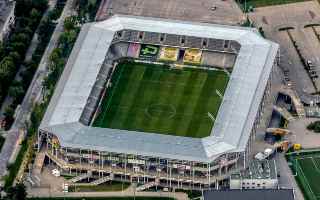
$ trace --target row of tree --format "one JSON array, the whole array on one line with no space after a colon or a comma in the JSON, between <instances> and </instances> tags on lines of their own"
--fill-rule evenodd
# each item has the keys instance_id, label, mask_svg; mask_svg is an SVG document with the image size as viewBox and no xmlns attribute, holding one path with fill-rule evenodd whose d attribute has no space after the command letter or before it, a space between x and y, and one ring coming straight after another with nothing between
<instances>
[{"instance_id":1,"label":"row of tree","mask_svg":"<svg viewBox=\"0 0 320 200\"><path fill-rule=\"evenodd\" d=\"M13 81L16 74L18 70L23 62L26 53L31 41L34 33L36 29L39 24L41 17L45 11L47 7L47 0L17 0L15 10L15 23L12 28L12 31L8 39L3 42L0 46L0 105L4 99L7 94L14 97L14 101L19 101L23 96L25 87L24 89L22 82ZM13 113L13 109L9 107L6 113L7 116L11 116Z\"/></svg>"},{"instance_id":2,"label":"row of tree","mask_svg":"<svg viewBox=\"0 0 320 200\"><path fill-rule=\"evenodd\" d=\"M33 110L31 114L27 137L23 144L27 148L22 148L23 150L21 156L19 151L18 157L25 157L25 154L33 154L33 155L27 157L31 157L31 161L27 163L33 162L34 152L29 153L27 149L31 148L33 150L31 141L35 138L37 131L47 107L52 96L57 83L63 71L65 65L67 61L72 49L75 42L80 31L80 20L79 16L73 16L65 19L64 26L64 31L59 38L58 45L53 51L50 55L49 60L50 62L48 68L49 68L49 72L43 83L44 87L43 102L34 105ZM24 200L26 195L24 186L21 184L19 184L15 187L11 187L13 182L14 178L10 181L7 181L8 179L5 180L5 184L6 188L7 196L4 200ZM8 177L15 177L18 171L9 169L9 173ZM48 26L43 25L49 23L43 23L39 29L47 30ZM20 161L13 164L20 167L22 162ZM56 12L48 15L57 16ZM17 195L12 195L15 193ZM42 37L46 37L45 35Z\"/></svg>"},{"instance_id":3,"label":"row of tree","mask_svg":"<svg viewBox=\"0 0 320 200\"><path fill-rule=\"evenodd\" d=\"M56 82L57 82L64 68L64 66L70 53L80 30L76 15L70 17L66 18L64 24L64 31L59 38L58 47L54 49L50 56L49 73L49 74L44 81L43 85L44 85L45 90L50 98L52 93L53 94Z\"/></svg>"},{"instance_id":4,"label":"row of tree","mask_svg":"<svg viewBox=\"0 0 320 200\"><path fill-rule=\"evenodd\" d=\"M30 84L40 62L43 54L54 30L56 23L56 21L60 16L64 7L66 0L59 0L56 5L54 9L49 12L41 21L38 28L37 32L38 36L38 44L34 52L30 61L25 62L21 63L24 65L25 69L21 75L22 79L19 81L14 81L9 88L8 93L14 100L11 105L8 106L6 110L6 118L7 123L6 124L8 128L10 127L12 120L13 122L13 117L14 111L17 105L21 103Z\"/></svg>"},{"instance_id":5,"label":"row of tree","mask_svg":"<svg viewBox=\"0 0 320 200\"><path fill-rule=\"evenodd\" d=\"M50 61L49 66L49 72L47 77L44 81L44 91L46 91L44 95L44 101L35 105L31 114L30 121L28 128L27 134L27 138L22 144L21 149L24 149L23 153L20 151L17 157L16 161L13 165L9 167L9 173L6 177L5 182L5 190L7 191L13 183L21 165L23 158L28 158L28 163L33 162L34 157L34 153L32 145L32 141L34 141L37 131L50 100L57 82L64 68L66 62L68 58L76 39L79 32L79 28L75 17L68 17L65 21L64 31L60 37L58 43L58 47L54 49L49 58ZM68 40L63 39L68 37ZM25 168L29 166L23 166Z\"/></svg>"}]
</instances>

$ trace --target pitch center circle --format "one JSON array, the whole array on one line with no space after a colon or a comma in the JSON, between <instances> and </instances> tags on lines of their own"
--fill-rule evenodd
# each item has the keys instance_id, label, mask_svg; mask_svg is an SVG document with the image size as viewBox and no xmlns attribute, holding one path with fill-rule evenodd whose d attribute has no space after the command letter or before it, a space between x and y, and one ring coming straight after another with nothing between
<instances>
[{"instance_id":1,"label":"pitch center circle","mask_svg":"<svg viewBox=\"0 0 320 200\"><path fill-rule=\"evenodd\" d=\"M174 117L176 113L176 109L175 108L172 104L168 104L156 103L157 104L152 104L146 108L145 112L148 117L153 118L170 118Z\"/></svg>"}]
</instances>

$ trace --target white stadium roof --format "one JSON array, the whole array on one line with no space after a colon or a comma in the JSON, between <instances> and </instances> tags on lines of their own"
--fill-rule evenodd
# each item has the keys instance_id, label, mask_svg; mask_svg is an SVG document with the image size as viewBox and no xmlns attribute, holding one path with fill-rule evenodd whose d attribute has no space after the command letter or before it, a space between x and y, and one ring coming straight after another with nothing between
<instances>
[{"instance_id":1,"label":"white stadium roof","mask_svg":"<svg viewBox=\"0 0 320 200\"><path fill-rule=\"evenodd\" d=\"M103 151L134 154L174 159L204 162L210 162L223 153L244 151L271 71L278 49L278 45L261 37L255 29L241 27L179 21L163 19L116 15L104 21L86 24L82 29L41 124L39 129L55 134L59 139L61 146L68 147L90 149ZM82 113L86 105L92 89L110 46L116 32L124 29L141 31L162 33L237 41L241 46L214 125L210 136L203 138L192 138L141 132L92 127L86 126L79 122Z\"/></svg>"}]
</instances>

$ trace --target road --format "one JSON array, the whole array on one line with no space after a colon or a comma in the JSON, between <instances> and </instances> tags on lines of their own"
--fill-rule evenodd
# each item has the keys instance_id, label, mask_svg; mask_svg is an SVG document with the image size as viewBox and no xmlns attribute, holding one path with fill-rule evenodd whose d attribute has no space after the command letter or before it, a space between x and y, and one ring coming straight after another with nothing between
<instances>
[{"instance_id":1,"label":"road","mask_svg":"<svg viewBox=\"0 0 320 200\"><path fill-rule=\"evenodd\" d=\"M0 177L6 173L6 166L12 156L17 154L16 153L19 149L19 145L17 145L17 141L19 137L19 132L18 130L25 127L25 123L29 120L32 109L34 104L41 101L42 83L44 79L48 73L47 65L49 56L53 50L56 46L59 38L63 30L63 23L65 18L73 14L74 12L72 8L73 2L75 0L68 0L60 17L58 23L56 27L49 43L41 60L37 70L29 87L21 105L20 110L16 117L14 122L11 128L7 133L7 138L5 142L4 146L0 154Z\"/></svg>"}]
</instances>

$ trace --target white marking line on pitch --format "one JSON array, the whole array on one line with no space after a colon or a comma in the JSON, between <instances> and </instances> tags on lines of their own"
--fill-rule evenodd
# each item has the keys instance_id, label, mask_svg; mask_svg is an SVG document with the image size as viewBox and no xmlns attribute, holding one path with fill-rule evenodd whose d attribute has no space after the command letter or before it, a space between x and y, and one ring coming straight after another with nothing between
<instances>
[{"instance_id":1,"label":"white marking line on pitch","mask_svg":"<svg viewBox=\"0 0 320 200\"><path fill-rule=\"evenodd\" d=\"M303 175L303 179L304 177L306 184L307 182L307 185L313 196L317 198L312 189L311 188L311 187L308 180L305 175L301 167L300 166L299 162L297 162L297 163L302 175Z\"/></svg>"}]
</instances>

